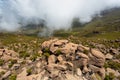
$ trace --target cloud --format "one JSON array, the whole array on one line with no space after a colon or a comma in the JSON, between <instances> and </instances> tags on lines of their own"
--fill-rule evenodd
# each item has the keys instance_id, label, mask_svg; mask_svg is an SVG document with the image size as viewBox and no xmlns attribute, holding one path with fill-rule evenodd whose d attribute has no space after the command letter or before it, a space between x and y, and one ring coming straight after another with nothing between
<instances>
[{"instance_id":1,"label":"cloud","mask_svg":"<svg viewBox=\"0 0 120 80\"><path fill-rule=\"evenodd\" d=\"M120 7L120 0L23 0L0 0L0 30L4 30L13 31L17 29L22 26L19 24L26 25L30 23L39 24L40 20L43 19L46 21L46 24L48 28L52 28L56 29L63 28L69 28L74 17L79 17L82 22L89 22L92 18L93 15L98 14L103 10L116 7Z\"/></svg>"}]
</instances>

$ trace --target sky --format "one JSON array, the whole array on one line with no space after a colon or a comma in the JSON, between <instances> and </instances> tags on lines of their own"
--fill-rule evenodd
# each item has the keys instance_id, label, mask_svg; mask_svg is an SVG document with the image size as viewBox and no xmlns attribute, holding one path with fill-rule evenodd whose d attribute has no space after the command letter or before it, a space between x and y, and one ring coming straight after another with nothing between
<instances>
[{"instance_id":1,"label":"sky","mask_svg":"<svg viewBox=\"0 0 120 80\"><path fill-rule=\"evenodd\" d=\"M82 22L89 22L95 14L99 14L101 11L112 8L116 7L120 7L120 0L0 0L0 30L14 31L20 28L22 26L19 24L26 25L31 23L38 24L41 20L41 19L45 20L47 27L51 29L62 29L60 28L66 29L71 27L71 23L73 19L73 18L77 17L81 19L79 20Z\"/></svg>"}]
</instances>

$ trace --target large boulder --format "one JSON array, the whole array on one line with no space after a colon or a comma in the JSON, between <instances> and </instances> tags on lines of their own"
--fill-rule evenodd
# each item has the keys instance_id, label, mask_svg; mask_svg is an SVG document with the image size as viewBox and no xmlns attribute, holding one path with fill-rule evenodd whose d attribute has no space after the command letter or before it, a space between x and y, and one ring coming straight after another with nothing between
<instances>
[{"instance_id":1,"label":"large boulder","mask_svg":"<svg viewBox=\"0 0 120 80\"><path fill-rule=\"evenodd\" d=\"M103 67L105 62L105 55L99 51L95 49L91 49L89 55L90 61L89 59L89 64L91 64L99 67Z\"/></svg>"},{"instance_id":2,"label":"large boulder","mask_svg":"<svg viewBox=\"0 0 120 80\"><path fill-rule=\"evenodd\" d=\"M51 44L59 39L54 39L52 40L46 41L42 43L41 47L43 48L41 49L50 48Z\"/></svg>"},{"instance_id":3,"label":"large boulder","mask_svg":"<svg viewBox=\"0 0 120 80\"><path fill-rule=\"evenodd\" d=\"M61 52L67 55L72 54L74 54L76 52L78 45L73 43L69 43L64 46L65 47L60 48Z\"/></svg>"}]
</instances>

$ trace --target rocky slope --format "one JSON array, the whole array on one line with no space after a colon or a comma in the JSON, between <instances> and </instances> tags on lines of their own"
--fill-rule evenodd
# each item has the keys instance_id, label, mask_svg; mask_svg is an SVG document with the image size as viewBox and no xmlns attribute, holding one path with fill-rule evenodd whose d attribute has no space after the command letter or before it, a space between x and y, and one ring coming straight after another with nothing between
<instances>
[{"instance_id":1,"label":"rocky slope","mask_svg":"<svg viewBox=\"0 0 120 80\"><path fill-rule=\"evenodd\" d=\"M34 61L34 60L27 57L27 59L22 58L18 57L21 56L17 53L11 50L4 49L0 49L0 80L104 80L106 74L111 74L111 73L115 74L116 77L120 76L120 74L118 70L114 70L110 68L106 68L105 70L104 64L107 58L108 61L114 57L110 54L107 54L105 55L100 51L97 49L92 48L84 46L80 44L75 44L67 40L63 40L53 39L52 40L46 41L41 44L41 49L39 52L40 57L36 57L38 58ZM120 79L115 78L115 80L119 80ZM112 51L114 51L113 49Z\"/></svg>"}]
</instances>

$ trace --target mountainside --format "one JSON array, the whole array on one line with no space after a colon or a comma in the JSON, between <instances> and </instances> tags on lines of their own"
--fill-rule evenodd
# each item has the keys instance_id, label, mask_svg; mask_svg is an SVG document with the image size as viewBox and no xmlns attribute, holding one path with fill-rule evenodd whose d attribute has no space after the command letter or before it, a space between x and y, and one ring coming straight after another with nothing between
<instances>
[{"instance_id":1,"label":"mountainside","mask_svg":"<svg viewBox=\"0 0 120 80\"><path fill-rule=\"evenodd\" d=\"M92 30L101 31L99 32L104 31L120 31L120 8L114 8L112 9L103 11L102 13L101 11L101 16L94 17L92 21L85 25L85 29L88 30Z\"/></svg>"}]
</instances>

